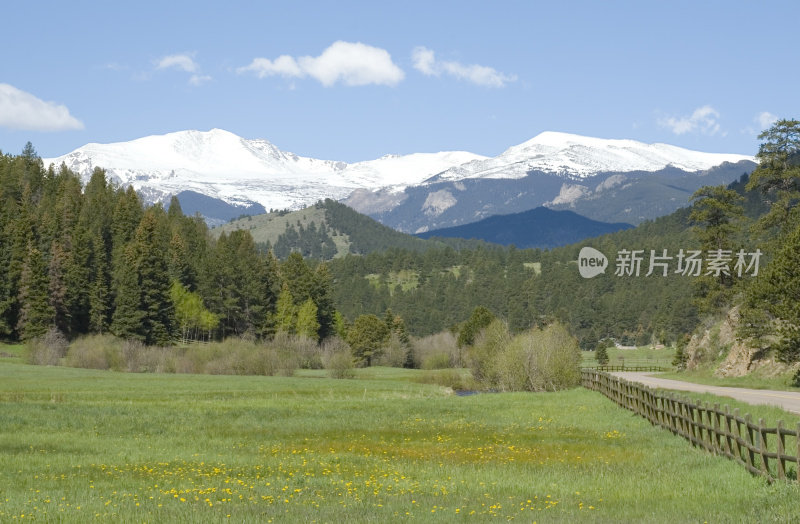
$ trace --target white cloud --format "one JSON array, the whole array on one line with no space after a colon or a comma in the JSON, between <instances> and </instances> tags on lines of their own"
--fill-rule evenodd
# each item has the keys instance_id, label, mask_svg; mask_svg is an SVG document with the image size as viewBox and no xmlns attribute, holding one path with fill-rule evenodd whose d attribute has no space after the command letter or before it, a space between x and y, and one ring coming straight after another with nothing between
<instances>
[{"instance_id":1,"label":"white cloud","mask_svg":"<svg viewBox=\"0 0 800 524\"><path fill-rule=\"evenodd\" d=\"M697 132L708 135L714 135L720 131L720 126L717 120L720 116L719 112L709 105L705 105L694 110L691 116L673 117L667 117L659 119L658 123L663 127L669 128L672 132L678 135Z\"/></svg>"},{"instance_id":2,"label":"white cloud","mask_svg":"<svg viewBox=\"0 0 800 524\"><path fill-rule=\"evenodd\" d=\"M427 76L438 76L443 73L447 74L461 80L465 80L485 87L505 87L507 83L514 81L518 78L514 75L506 75L490 67L475 64L465 65L455 61L436 61L434 51L422 46L415 48L412 52L413 67Z\"/></svg>"},{"instance_id":3,"label":"white cloud","mask_svg":"<svg viewBox=\"0 0 800 524\"><path fill-rule=\"evenodd\" d=\"M188 73L192 73L189 78L188 83L193 86L199 86L211 80L211 76L200 74L200 67L194 59L191 53L183 53L165 56L155 61L155 70L163 70L172 69ZM144 78L149 78L149 75L145 74Z\"/></svg>"},{"instance_id":4,"label":"white cloud","mask_svg":"<svg viewBox=\"0 0 800 524\"><path fill-rule=\"evenodd\" d=\"M163 57L156 62L156 69L177 69L186 72L194 72L198 70L198 65L190 55L186 54L176 54Z\"/></svg>"},{"instance_id":5,"label":"white cloud","mask_svg":"<svg viewBox=\"0 0 800 524\"><path fill-rule=\"evenodd\" d=\"M31 94L4 83L0 83L0 126L14 129L40 131L57 131L83 129L85 125L70 114L66 106L44 101Z\"/></svg>"},{"instance_id":6,"label":"white cloud","mask_svg":"<svg viewBox=\"0 0 800 524\"><path fill-rule=\"evenodd\" d=\"M194 86L198 86L211 80L212 80L212 76L204 75L194 74L189 78L189 83Z\"/></svg>"},{"instance_id":7,"label":"white cloud","mask_svg":"<svg viewBox=\"0 0 800 524\"><path fill-rule=\"evenodd\" d=\"M778 119L778 117L770 112L765 111L758 114L753 120L760 126L760 129L765 130L771 127Z\"/></svg>"},{"instance_id":8,"label":"white cloud","mask_svg":"<svg viewBox=\"0 0 800 524\"><path fill-rule=\"evenodd\" d=\"M412 52L412 57L414 64L414 68L428 76L438 76L439 72L435 67L435 56L433 51L421 46L415 48Z\"/></svg>"},{"instance_id":9,"label":"white cloud","mask_svg":"<svg viewBox=\"0 0 800 524\"><path fill-rule=\"evenodd\" d=\"M385 50L360 43L336 41L317 57L303 56L296 58L285 54L273 60L262 58L255 58L249 65L236 69L239 74L251 72L260 78L268 76L280 76L288 78L301 78L309 76L315 79L327 87L340 83L350 86L359 86L371 84L392 86L404 79L404 72L393 62L389 53Z\"/></svg>"}]
</instances>

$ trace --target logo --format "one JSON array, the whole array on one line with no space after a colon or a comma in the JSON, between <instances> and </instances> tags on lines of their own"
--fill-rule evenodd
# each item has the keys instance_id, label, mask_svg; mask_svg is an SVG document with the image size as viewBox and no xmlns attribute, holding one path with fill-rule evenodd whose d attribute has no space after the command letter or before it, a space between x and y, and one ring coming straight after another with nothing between
<instances>
[{"instance_id":1,"label":"logo","mask_svg":"<svg viewBox=\"0 0 800 524\"><path fill-rule=\"evenodd\" d=\"M604 273L608 265L608 259L603 253L591 247L583 247L579 253L578 262L580 275L584 278L592 278L602 273Z\"/></svg>"}]
</instances>

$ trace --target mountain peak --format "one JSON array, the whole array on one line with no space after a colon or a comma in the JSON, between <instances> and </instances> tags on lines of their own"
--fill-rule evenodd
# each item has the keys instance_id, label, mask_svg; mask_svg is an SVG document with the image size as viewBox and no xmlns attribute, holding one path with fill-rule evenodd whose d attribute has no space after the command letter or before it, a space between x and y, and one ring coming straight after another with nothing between
<instances>
[{"instance_id":1,"label":"mountain peak","mask_svg":"<svg viewBox=\"0 0 800 524\"><path fill-rule=\"evenodd\" d=\"M724 162L753 161L753 157L745 155L709 153L700 152L660 143L649 144L629 139L605 139L552 131L545 131L527 141L509 148L500 155L491 159L475 161L452 169L436 177L436 181L447 180L453 181L468 178L521 178L534 171L558 174L567 178L580 179L603 173L623 173L636 171L655 172L670 166L690 172L705 171Z\"/></svg>"}]
</instances>

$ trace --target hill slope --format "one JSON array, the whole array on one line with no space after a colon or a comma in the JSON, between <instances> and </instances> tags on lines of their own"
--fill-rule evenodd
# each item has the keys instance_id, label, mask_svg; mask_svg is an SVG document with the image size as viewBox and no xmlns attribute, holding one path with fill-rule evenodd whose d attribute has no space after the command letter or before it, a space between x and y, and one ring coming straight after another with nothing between
<instances>
[{"instance_id":1,"label":"hill slope","mask_svg":"<svg viewBox=\"0 0 800 524\"><path fill-rule=\"evenodd\" d=\"M347 254L366 254L394 249L403 249L417 252L446 245L477 245L477 242L426 240L394 230L377 222L373 219L331 199L326 199L300 211L282 211L241 218L211 230L217 235L239 229L247 229L257 243L263 244L265 248L272 249L278 258L285 258L291 251L298 251L305 257L327 260Z\"/></svg>"},{"instance_id":2,"label":"hill slope","mask_svg":"<svg viewBox=\"0 0 800 524\"><path fill-rule=\"evenodd\" d=\"M608 223L592 220L570 211L555 211L542 206L528 211L506 215L496 215L470 224L440 229L418 234L419 238L450 237L482 240L503 245L514 245L519 248L549 248L571 244L589 238L633 227L632 225L624 223Z\"/></svg>"}]
</instances>

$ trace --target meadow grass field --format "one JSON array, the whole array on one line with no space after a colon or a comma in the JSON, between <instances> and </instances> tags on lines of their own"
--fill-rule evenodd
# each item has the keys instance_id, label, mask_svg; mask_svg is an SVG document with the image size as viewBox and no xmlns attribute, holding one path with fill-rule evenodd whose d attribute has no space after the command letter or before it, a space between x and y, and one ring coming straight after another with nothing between
<instances>
[{"instance_id":1,"label":"meadow grass field","mask_svg":"<svg viewBox=\"0 0 800 524\"><path fill-rule=\"evenodd\" d=\"M635 349L621 349L614 347L606 349L609 359L607 365L612 366L657 366L665 368L671 368L675 353L675 347L668 347L661 349L655 349L651 346L642 346ZM596 360L595 355L595 351L582 351L582 361L581 365L584 367L591 367L599 365Z\"/></svg>"},{"instance_id":2,"label":"meadow grass field","mask_svg":"<svg viewBox=\"0 0 800 524\"><path fill-rule=\"evenodd\" d=\"M581 388L557 393L484 394L460 397L443 387L419 383L420 371L383 368L360 369L354 380L333 380L314 372L292 377L133 374L59 367L29 366L7 357L0 359L0 523L30 520L49 522L385 522L389 521L656 522L788 522L797 518L800 491L794 483L769 484L730 461L692 448L687 442L618 407L601 395Z\"/></svg>"}]
</instances>

